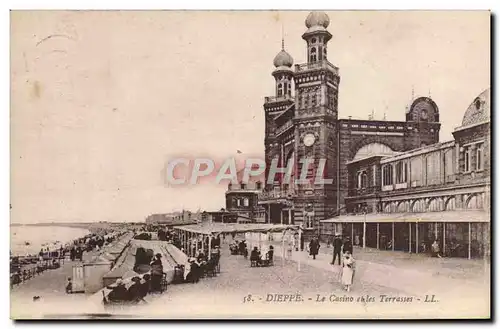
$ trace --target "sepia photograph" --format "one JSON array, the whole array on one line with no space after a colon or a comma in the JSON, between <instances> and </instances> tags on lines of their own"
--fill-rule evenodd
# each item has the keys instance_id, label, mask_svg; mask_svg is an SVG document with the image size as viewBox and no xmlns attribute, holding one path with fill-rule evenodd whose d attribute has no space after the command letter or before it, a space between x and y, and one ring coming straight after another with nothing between
<instances>
[{"instance_id":1,"label":"sepia photograph","mask_svg":"<svg viewBox=\"0 0 500 329\"><path fill-rule=\"evenodd\" d=\"M492 12L485 10L210 10L10 10L10 316L12 320L115 319L325 319L333 320L446 319L491 319L491 49Z\"/></svg>"}]
</instances>

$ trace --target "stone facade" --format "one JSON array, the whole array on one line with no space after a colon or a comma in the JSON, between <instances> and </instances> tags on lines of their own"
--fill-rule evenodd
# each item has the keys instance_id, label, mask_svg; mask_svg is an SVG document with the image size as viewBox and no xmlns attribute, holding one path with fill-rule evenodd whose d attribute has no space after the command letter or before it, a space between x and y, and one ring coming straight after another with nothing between
<instances>
[{"instance_id":1,"label":"stone facade","mask_svg":"<svg viewBox=\"0 0 500 329\"><path fill-rule=\"evenodd\" d=\"M438 107L432 99L426 97L416 98L406 112L406 122L385 121L338 119L338 107L340 76L339 69L328 61L327 56L328 41L333 37L328 31L329 20L325 13L312 12L306 19L307 30L302 36L306 43L307 53L307 63L293 66L293 59L283 48L274 60L275 70L272 74L276 82L275 96L265 97L264 107L266 124L264 141L265 145L266 177L269 177L269 171L274 159L282 168L289 164L293 166L293 174L289 183L278 177L267 181L259 202L265 209L266 222L302 224L313 233L319 230L321 220L337 215L345 211L345 199L348 195L349 185L347 163L357 156L359 150L370 145L384 145L391 153L405 151L438 142L440 128ZM301 161L306 158L312 159L314 164L309 168L307 178L314 178L320 167L320 159L326 159L326 165L321 175L326 179L332 179L334 184L313 184L304 185L292 184L298 177L303 165ZM292 94L292 80L295 87Z\"/></svg>"},{"instance_id":2,"label":"stone facade","mask_svg":"<svg viewBox=\"0 0 500 329\"><path fill-rule=\"evenodd\" d=\"M391 156L372 156L348 162L348 195L346 199L347 212L353 214L387 214L387 220L416 216L427 223L410 222L408 227L401 227L394 237L401 240L400 246L409 245L408 251L419 252L418 247L413 244L414 239L420 239L424 245L431 243L434 238L439 241L443 252L452 254L451 240L456 245L469 246L468 255L473 256L489 254L490 246L490 230L489 223L491 175L490 142L491 138L490 126L489 89L480 94L465 113L462 125L453 131L454 140L443 143L437 143ZM366 232L371 235L372 245L381 246L373 227ZM344 216L339 222L351 221L351 218ZM447 213L454 214L448 219ZM377 222L378 232L381 226ZM470 112L471 106L476 109ZM464 256L465 250L460 253Z\"/></svg>"}]
</instances>

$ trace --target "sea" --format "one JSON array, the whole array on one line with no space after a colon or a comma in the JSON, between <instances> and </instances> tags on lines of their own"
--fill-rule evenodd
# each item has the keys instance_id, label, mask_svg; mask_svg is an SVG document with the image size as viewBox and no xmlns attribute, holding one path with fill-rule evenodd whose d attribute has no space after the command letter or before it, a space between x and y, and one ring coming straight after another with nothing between
<instances>
[{"instance_id":1,"label":"sea","mask_svg":"<svg viewBox=\"0 0 500 329\"><path fill-rule=\"evenodd\" d=\"M11 249L11 255L16 256L37 255L41 248L52 250L59 249L61 245L65 245L76 239L84 236L90 233L90 231L86 229L57 226L10 226L10 235L11 239L10 243Z\"/></svg>"}]
</instances>

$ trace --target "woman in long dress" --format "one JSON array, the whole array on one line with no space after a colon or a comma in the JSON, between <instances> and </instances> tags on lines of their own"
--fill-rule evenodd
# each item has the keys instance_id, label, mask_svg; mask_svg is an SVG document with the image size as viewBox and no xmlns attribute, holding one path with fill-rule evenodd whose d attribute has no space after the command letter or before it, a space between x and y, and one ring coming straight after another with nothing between
<instances>
[{"instance_id":1,"label":"woman in long dress","mask_svg":"<svg viewBox=\"0 0 500 329\"><path fill-rule=\"evenodd\" d=\"M350 252L348 252L343 256L342 269L342 274L341 281L344 286L344 289L348 291L349 293L353 280L353 279L355 268L355 262Z\"/></svg>"}]
</instances>

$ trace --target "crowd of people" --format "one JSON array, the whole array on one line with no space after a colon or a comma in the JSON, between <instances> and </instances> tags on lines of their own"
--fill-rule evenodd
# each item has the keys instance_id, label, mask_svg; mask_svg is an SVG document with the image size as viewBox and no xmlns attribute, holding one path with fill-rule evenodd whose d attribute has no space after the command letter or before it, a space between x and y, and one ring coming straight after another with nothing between
<instances>
[{"instance_id":1,"label":"crowd of people","mask_svg":"<svg viewBox=\"0 0 500 329\"><path fill-rule=\"evenodd\" d=\"M57 249L52 250L48 247L42 247L37 255L30 255L22 257L10 255L10 276L11 286L17 285L34 277L42 273L47 270L51 270L60 268L62 263L68 255L71 261L82 261L84 252L90 252L95 250L99 250L106 244L108 244L115 240L117 234L113 232L100 230L99 232L86 235L82 238L76 239L69 243L62 245Z\"/></svg>"},{"instance_id":2,"label":"crowd of people","mask_svg":"<svg viewBox=\"0 0 500 329\"><path fill-rule=\"evenodd\" d=\"M128 286L122 279L118 279L114 284L109 287L111 290L107 296L103 293L103 302L106 304L114 302L126 302L135 303L146 302L144 298L151 292L154 291L152 275L148 273L141 276L136 276L132 277Z\"/></svg>"}]
</instances>

